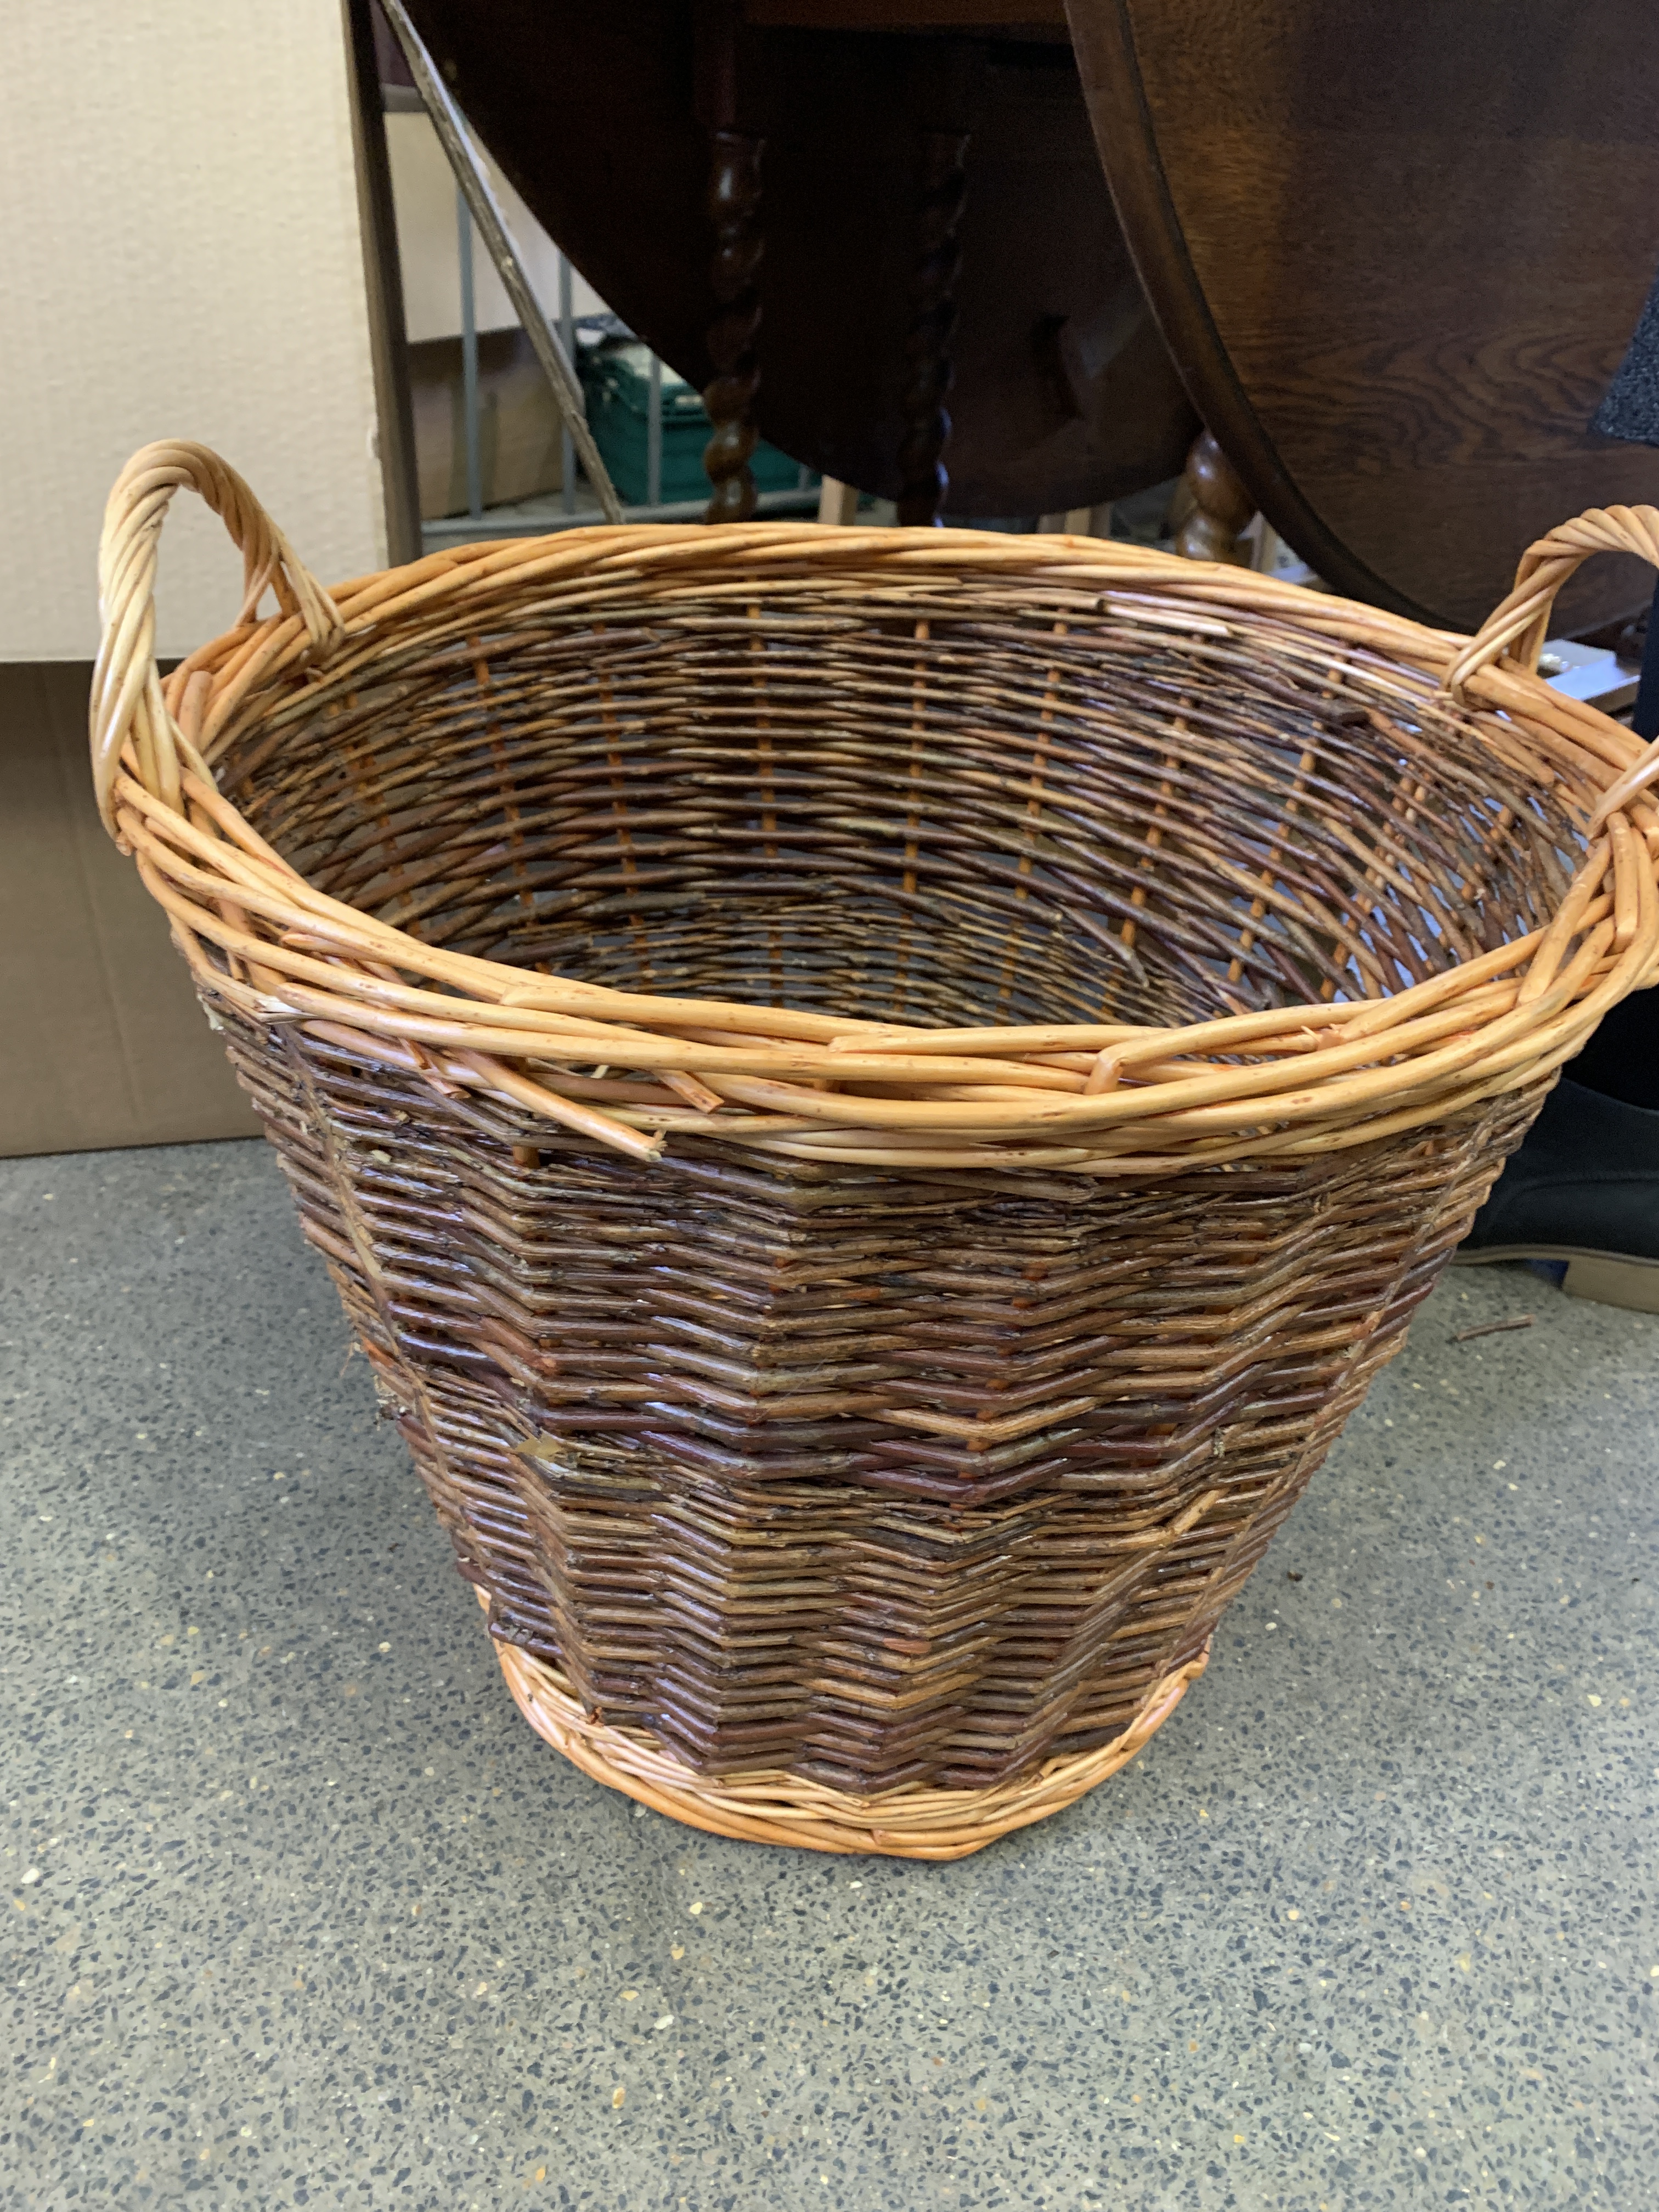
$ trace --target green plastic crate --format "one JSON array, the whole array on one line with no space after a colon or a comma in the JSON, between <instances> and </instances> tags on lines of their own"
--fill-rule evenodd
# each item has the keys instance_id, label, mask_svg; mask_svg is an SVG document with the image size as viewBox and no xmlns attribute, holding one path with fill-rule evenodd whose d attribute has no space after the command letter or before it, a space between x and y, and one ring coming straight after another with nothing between
<instances>
[{"instance_id":1,"label":"green plastic crate","mask_svg":"<svg viewBox=\"0 0 1659 2212\"><path fill-rule=\"evenodd\" d=\"M620 496L629 506L647 502L647 441L650 396L649 350L643 343L625 341L596 347L585 356L582 369L590 428ZM702 459L712 430L699 392L664 363L661 380L662 452L660 500L664 502L704 499L710 489ZM763 441L757 447L750 465L758 490L794 489L801 480L799 464ZM817 487L817 476L808 474L806 487Z\"/></svg>"}]
</instances>

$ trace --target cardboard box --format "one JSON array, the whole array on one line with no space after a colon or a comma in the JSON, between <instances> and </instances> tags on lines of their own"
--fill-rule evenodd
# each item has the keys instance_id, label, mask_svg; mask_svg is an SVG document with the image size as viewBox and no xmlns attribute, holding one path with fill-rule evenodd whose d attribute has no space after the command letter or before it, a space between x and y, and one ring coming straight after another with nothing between
<instances>
[{"instance_id":1,"label":"cardboard box","mask_svg":"<svg viewBox=\"0 0 1659 2212\"><path fill-rule=\"evenodd\" d=\"M523 330L482 332L478 343L480 475L483 504L489 507L556 491L562 487L562 425L549 383ZM411 343L407 349L422 518L434 520L468 512L462 343L459 337L436 337Z\"/></svg>"},{"instance_id":2,"label":"cardboard box","mask_svg":"<svg viewBox=\"0 0 1659 2212\"><path fill-rule=\"evenodd\" d=\"M195 997L185 964L172 943L166 918L102 828L93 797L87 738L89 663L0 664L0 1157L257 1135L259 1127Z\"/></svg>"}]
</instances>

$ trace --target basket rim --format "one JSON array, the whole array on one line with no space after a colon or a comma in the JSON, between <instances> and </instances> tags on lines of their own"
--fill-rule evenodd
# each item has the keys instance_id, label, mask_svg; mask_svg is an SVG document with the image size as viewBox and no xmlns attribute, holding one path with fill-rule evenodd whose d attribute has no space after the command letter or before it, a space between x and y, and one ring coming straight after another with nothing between
<instances>
[{"instance_id":1,"label":"basket rim","mask_svg":"<svg viewBox=\"0 0 1659 2212\"><path fill-rule=\"evenodd\" d=\"M112 493L100 558L105 631L93 692L93 759L106 823L169 917L205 1003L424 1078L441 1091L471 1091L644 1160L685 1133L805 1160L927 1170L971 1167L1159 1176L1243 1158L1305 1157L1436 1122L1545 1079L1580 1048L1602 1012L1659 969L1659 812L1646 792L1659 752L1592 708L1551 690L1531 669L1560 577L1603 546L1659 554L1659 513L1615 508L1584 518L1531 549L1515 591L1473 641L1259 574L1105 540L794 524L605 526L450 550L322 590L237 474L204 448L175 441L141 451ZM1388 997L1324 1001L1167 1027L1124 1022L941 1029L609 989L438 949L313 888L256 832L216 784L213 764L238 738L292 704L359 677L393 637L404 646L475 630L482 615L568 605L609 586L677 593L789 580L898 590L973 571L1015 580L1046 609L1079 604L1212 635L1255 623L1286 653L1298 637L1324 640L1431 680L1493 756L1555 790L1585 827L1589 849L1552 920L1535 932ZM160 680L153 660L155 546L168 502L185 484L214 504L244 550L247 592L241 620ZM871 1098L821 1085L878 1080L906 1094ZM269 585L279 611L260 621L252 611Z\"/></svg>"}]
</instances>

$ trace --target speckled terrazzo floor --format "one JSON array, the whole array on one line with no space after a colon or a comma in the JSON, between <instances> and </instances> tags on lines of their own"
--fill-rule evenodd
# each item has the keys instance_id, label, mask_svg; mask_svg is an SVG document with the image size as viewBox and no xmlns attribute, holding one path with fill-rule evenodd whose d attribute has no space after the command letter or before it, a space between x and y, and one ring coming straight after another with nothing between
<instances>
[{"instance_id":1,"label":"speckled terrazzo floor","mask_svg":"<svg viewBox=\"0 0 1659 2212\"><path fill-rule=\"evenodd\" d=\"M1573 1304L1519 1270L1453 1275L1224 1624L1209 1675L1139 1764L1063 1817L951 1868L788 1856L681 1831L567 1769L520 1722L398 1443L380 1430L323 1271L293 1229L275 1162L257 1143L0 1164L0 1527L5 1563L0 1790L7 2068L0 2099L0 2207L594 2207L597 2212L902 2212L933 2206L1336 2212L1365 2207L1651 2206L1659 2201L1659 1655L1653 1434L1659 1321ZM1453 1329L1526 1310L1534 1328L1458 1343Z\"/></svg>"}]
</instances>

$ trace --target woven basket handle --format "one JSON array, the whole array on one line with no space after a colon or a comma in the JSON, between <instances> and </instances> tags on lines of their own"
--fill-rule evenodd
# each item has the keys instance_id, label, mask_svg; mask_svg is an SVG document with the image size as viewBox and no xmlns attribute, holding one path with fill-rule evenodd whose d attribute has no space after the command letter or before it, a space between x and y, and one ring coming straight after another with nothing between
<instances>
[{"instance_id":1,"label":"woven basket handle","mask_svg":"<svg viewBox=\"0 0 1659 2212\"><path fill-rule=\"evenodd\" d=\"M1528 549L1518 565L1516 585L1455 659L1444 678L1445 688L1462 703L1467 681L1480 670L1503 660L1535 674L1558 592L1587 557L1601 551L1633 553L1659 568L1659 508L1620 507L1591 510L1557 528ZM1659 740L1656 740L1600 799L1588 824L1591 835L1598 833L1610 816L1659 777Z\"/></svg>"},{"instance_id":2,"label":"woven basket handle","mask_svg":"<svg viewBox=\"0 0 1659 2212\"><path fill-rule=\"evenodd\" d=\"M1504 659L1533 674L1547 638L1556 594L1587 558L1598 552L1632 553L1659 568L1659 508L1620 507L1592 510L1557 527L1535 543L1521 556L1515 585L1455 659L1445 678L1446 686L1462 702L1465 684L1477 672Z\"/></svg>"},{"instance_id":3,"label":"woven basket handle","mask_svg":"<svg viewBox=\"0 0 1659 2212\"><path fill-rule=\"evenodd\" d=\"M341 617L328 593L300 561L243 478L210 449L192 442L167 440L143 447L128 463L112 491L106 510L99 556L101 641L93 684L90 722L93 773L100 815L113 836L112 794L124 750L131 744L136 773L153 795L176 807L179 805L179 730L165 704L155 659L155 585L161 527L177 489L191 488L220 515L243 555L245 592L240 622L251 623L266 587L273 590L283 614L303 621L316 654L327 654L344 635Z\"/></svg>"}]
</instances>

